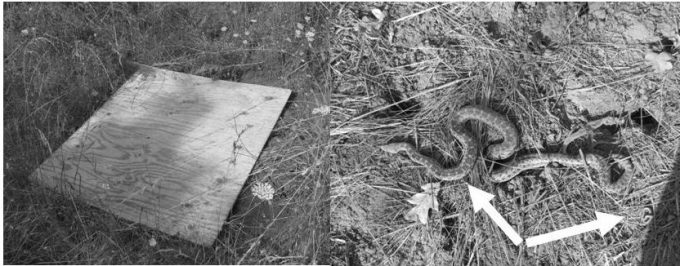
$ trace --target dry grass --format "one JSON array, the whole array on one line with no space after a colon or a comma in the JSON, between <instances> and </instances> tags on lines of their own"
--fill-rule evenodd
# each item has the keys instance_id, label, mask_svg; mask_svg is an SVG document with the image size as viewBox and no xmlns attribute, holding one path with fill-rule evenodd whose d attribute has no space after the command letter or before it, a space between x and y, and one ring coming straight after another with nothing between
<instances>
[{"instance_id":1,"label":"dry grass","mask_svg":"<svg viewBox=\"0 0 680 266\"><path fill-rule=\"evenodd\" d=\"M328 75L323 67L327 45L324 41L327 8L316 4L235 3L190 4L183 3L4 3L4 12L4 187L4 264L142 264L323 263L328 260L328 184L323 177L327 168L320 159L327 153L328 118L311 114L314 108L328 105L329 92L325 88ZM202 247L119 218L88 206L73 198L42 189L29 182L26 177L102 104L107 100L126 79L125 59L172 70L214 78L290 88L294 93L221 233L212 247ZM270 182L278 190L271 204L253 198L249 191L252 181ZM295 36L296 22L317 29L317 39L312 42ZM156 246L149 246L150 239L158 241Z\"/></svg>"},{"instance_id":2,"label":"dry grass","mask_svg":"<svg viewBox=\"0 0 680 266\"><path fill-rule=\"evenodd\" d=\"M358 261L368 264L495 265L545 264L550 265L594 265L635 263L640 260L647 233L642 214L646 206L662 207L679 199L677 195L662 199L662 194L672 193L670 174L680 135L680 115L665 116L651 133L627 112L606 114L625 119L625 124L600 130L588 131L585 123L601 117L589 115L577 109L567 98L568 80L576 80L579 86L568 89L582 91L602 91L626 99L627 103L674 112L680 95L680 78L677 71L655 74L644 63L645 46L603 42L594 35L583 34L559 45L549 44L532 33L532 18L546 19L539 10L497 30L488 23L488 14L502 10L504 3L444 4L397 3L388 5L378 4L347 4L341 6L333 23L335 35L331 44L331 68L336 77L336 87L331 97L332 110L331 133L334 152L331 156L331 198L333 263L349 264ZM478 163L476 169L464 181L497 195L493 203L502 215L525 237L548 232L593 220L595 211L625 216L625 220L605 237L590 233L533 248L515 247L484 214L473 214L463 181L448 182L439 197L443 211L431 213L429 225L410 224L402 218L410 206L405 201L423 184L435 181L420 167L408 160L384 154L376 147L385 143L409 140L450 167L456 164L459 148L447 132L449 115L466 104L483 104L507 115L521 133L521 153L565 151L574 155L579 152L623 153L634 163L637 178L630 194L618 196L604 192L590 172L583 169L549 168L526 172L506 184L495 185L485 180L490 163ZM497 138L498 134L474 122L471 127L482 145ZM378 22L369 12L375 6L390 15L385 22ZM588 133L562 148L563 140L584 130ZM649 97L641 101L641 87Z\"/></svg>"}]
</instances>

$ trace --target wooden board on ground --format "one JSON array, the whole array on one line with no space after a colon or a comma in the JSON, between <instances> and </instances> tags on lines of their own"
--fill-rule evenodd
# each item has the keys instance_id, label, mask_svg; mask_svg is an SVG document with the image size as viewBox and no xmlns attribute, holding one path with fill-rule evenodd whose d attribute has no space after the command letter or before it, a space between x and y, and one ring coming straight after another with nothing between
<instances>
[{"instance_id":1,"label":"wooden board on ground","mask_svg":"<svg viewBox=\"0 0 680 266\"><path fill-rule=\"evenodd\" d=\"M131 221L140 223L203 245L212 245L263 147L291 92L285 89L217 80L140 65L137 71L105 104L30 176L33 180L62 192L78 196L88 203Z\"/></svg>"}]
</instances>

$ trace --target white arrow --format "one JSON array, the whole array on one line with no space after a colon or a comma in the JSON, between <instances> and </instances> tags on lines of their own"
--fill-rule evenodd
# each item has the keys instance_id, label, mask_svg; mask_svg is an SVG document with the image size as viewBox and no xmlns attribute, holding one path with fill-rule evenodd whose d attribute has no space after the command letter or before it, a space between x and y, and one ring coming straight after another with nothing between
<instances>
[{"instance_id":1,"label":"white arrow","mask_svg":"<svg viewBox=\"0 0 680 266\"><path fill-rule=\"evenodd\" d=\"M494 223L496 223L501 229L511 240L515 245L519 245L523 242L522 238L489 202L495 196L472 186L468 185L470 195L475 213L479 211L480 209L484 209L490 217Z\"/></svg>"},{"instance_id":2,"label":"white arrow","mask_svg":"<svg viewBox=\"0 0 680 266\"><path fill-rule=\"evenodd\" d=\"M593 221L552 232L532 237L527 238L526 241L527 246L530 247L565 238L587 232L592 230L599 229L600 235L603 236L609 232L613 227L621 221L624 217L612 215L604 213L596 212L597 219Z\"/></svg>"}]
</instances>

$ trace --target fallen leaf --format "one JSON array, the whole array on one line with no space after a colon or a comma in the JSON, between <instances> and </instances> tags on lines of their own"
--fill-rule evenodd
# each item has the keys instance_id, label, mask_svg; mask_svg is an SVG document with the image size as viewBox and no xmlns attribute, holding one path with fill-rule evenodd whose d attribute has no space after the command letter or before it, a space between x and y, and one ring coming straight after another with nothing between
<instances>
[{"instance_id":1,"label":"fallen leaf","mask_svg":"<svg viewBox=\"0 0 680 266\"><path fill-rule=\"evenodd\" d=\"M672 58L671 54L664 52L658 54L650 51L645 55L645 59L655 70L655 72L659 73L672 69L672 64L670 61Z\"/></svg>"},{"instance_id":2,"label":"fallen leaf","mask_svg":"<svg viewBox=\"0 0 680 266\"><path fill-rule=\"evenodd\" d=\"M372 14L377 18L379 22L382 22L384 20L385 16L385 14L379 9L375 8L371 10Z\"/></svg>"},{"instance_id":3,"label":"fallen leaf","mask_svg":"<svg viewBox=\"0 0 680 266\"><path fill-rule=\"evenodd\" d=\"M429 209L433 209L434 211L438 211L439 205L436 196L440 189L440 183L429 183L420 187L424 190L424 192L416 194L406 201L417 206L410 209L405 216L405 219L414 222L419 221L423 224L427 224L428 220L428 215Z\"/></svg>"}]
</instances>

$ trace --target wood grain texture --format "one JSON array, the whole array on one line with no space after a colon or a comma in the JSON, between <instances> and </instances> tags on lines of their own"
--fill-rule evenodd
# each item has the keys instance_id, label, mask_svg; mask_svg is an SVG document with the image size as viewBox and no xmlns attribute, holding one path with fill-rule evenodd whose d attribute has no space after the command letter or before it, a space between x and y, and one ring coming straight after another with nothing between
<instances>
[{"instance_id":1,"label":"wood grain texture","mask_svg":"<svg viewBox=\"0 0 680 266\"><path fill-rule=\"evenodd\" d=\"M263 147L290 94L290 90L256 85L221 81L144 66L140 66L136 73L80 128L31 175L31 179L62 192L77 195L90 204L113 213L121 217L203 245L212 245Z\"/></svg>"}]
</instances>

